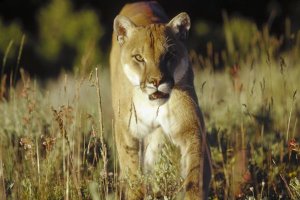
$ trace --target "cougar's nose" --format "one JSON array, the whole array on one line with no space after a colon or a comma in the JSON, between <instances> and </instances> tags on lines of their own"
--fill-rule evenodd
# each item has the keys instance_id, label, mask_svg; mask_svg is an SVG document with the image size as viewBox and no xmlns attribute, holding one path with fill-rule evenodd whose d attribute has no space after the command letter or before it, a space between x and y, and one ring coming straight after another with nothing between
<instances>
[{"instance_id":1,"label":"cougar's nose","mask_svg":"<svg viewBox=\"0 0 300 200\"><path fill-rule=\"evenodd\" d=\"M162 77L150 77L148 80L150 84L157 88L158 88L159 85L162 84L163 80Z\"/></svg>"},{"instance_id":2,"label":"cougar's nose","mask_svg":"<svg viewBox=\"0 0 300 200\"><path fill-rule=\"evenodd\" d=\"M159 85L161 81L161 79L155 78L150 78L149 81L149 83L153 85L154 87L158 88Z\"/></svg>"}]
</instances>

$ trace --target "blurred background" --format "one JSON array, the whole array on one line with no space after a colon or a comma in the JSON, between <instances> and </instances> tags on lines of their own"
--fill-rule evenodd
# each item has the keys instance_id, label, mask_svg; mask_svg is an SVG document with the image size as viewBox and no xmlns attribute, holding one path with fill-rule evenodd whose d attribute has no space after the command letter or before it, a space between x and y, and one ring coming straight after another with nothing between
<instances>
[{"instance_id":1,"label":"blurred background","mask_svg":"<svg viewBox=\"0 0 300 200\"><path fill-rule=\"evenodd\" d=\"M117 164L118 158L114 141L114 127L112 118L108 61L110 50L113 19L128 0L0 0L0 179L0 199L38 199L42 200L57 199L106 199L117 199L119 191L119 184ZM210 189L210 199L274 199L300 199L300 104L299 100L300 82L300 0L253 0L249 1L235 0L160 0L159 2L171 18L185 10L191 17L192 25L188 42L190 56L195 72L195 88L204 116L213 163L213 176ZM161 153L155 175L139 179L137 184L144 183L152 188L156 187L166 192L169 199L174 199L182 187L180 182L182 179L170 159L176 150L166 145L167 150ZM129 187L137 183L128 183ZM32 77L27 76L26 70Z\"/></svg>"},{"instance_id":2,"label":"blurred background","mask_svg":"<svg viewBox=\"0 0 300 200\"><path fill-rule=\"evenodd\" d=\"M87 73L96 65L108 66L108 58L110 47L113 20L125 3L135 1L113 0L108 1L96 0L29 0L25 1L19 0L0 0L0 56L2 72L15 71L22 67L31 74L38 78L54 77L58 75L61 70L68 70L78 73ZM282 35L293 38L297 37L297 31L300 26L300 1L294 0L285 1L265 0L242 1L238 0L216 0L208 1L190 0L186 1L178 0L159 0L161 4L171 18L182 11L188 12L192 20L192 26L189 43L190 48L203 55L213 54L222 55L222 50L226 49L229 53L238 50L240 55L231 55L230 65L234 64L243 57L243 52L248 52L251 47L252 40L257 32L266 28L269 35L272 35L278 39ZM227 63L219 59L214 68L223 68ZM280 45L279 51L289 47L289 41L283 41Z\"/></svg>"}]
</instances>

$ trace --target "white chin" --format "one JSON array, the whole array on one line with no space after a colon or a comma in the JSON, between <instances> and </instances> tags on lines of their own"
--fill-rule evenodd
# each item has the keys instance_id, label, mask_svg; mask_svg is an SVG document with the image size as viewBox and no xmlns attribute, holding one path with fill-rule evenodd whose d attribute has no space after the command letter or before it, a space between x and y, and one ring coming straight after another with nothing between
<instances>
[{"instance_id":1,"label":"white chin","mask_svg":"<svg viewBox=\"0 0 300 200\"><path fill-rule=\"evenodd\" d=\"M158 98L160 99L151 100L149 99L150 104L154 106L160 106L164 104L168 101L169 98Z\"/></svg>"}]
</instances>

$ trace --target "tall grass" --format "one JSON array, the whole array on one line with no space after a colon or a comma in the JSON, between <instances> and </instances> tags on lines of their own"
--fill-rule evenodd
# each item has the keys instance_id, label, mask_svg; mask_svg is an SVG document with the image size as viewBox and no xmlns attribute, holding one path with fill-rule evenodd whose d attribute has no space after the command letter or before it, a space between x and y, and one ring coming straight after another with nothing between
<instances>
[{"instance_id":1,"label":"tall grass","mask_svg":"<svg viewBox=\"0 0 300 200\"><path fill-rule=\"evenodd\" d=\"M110 94L109 71L98 67L89 77L74 77L70 74L64 74L57 80L42 85L36 80L32 80L22 69L20 80L15 87L5 87L6 80L1 82L0 104L0 199L75 199L120 199L120 183L126 182L128 187L134 187L138 184L145 184L146 199L157 199L160 195L166 199L181 199L183 181L179 174L178 149L169 144L166 145L156 165L153 173L140 174L137 184L118 179L118 160L115 148ZM299 147L300 135L299 119L300 115L299 95L300 85L299 32L292 38L287 26L285 39L291 39L293 46L285 51L278 51L283 44L282 39L271 36L266 28L260 31L253 27L249 28L256 33L256 38L240 39L249 35L240 36L236 30L240 22L227 18L224 26L228 48L221 54L214 53L212 43L208 44L208 56L199 55L195 52L191 52L195 74L195 85L201 107L204 114L213 163L213 173L210 192L210 199L299 199L300 189ZM214 70L221 61L227 66L221 70ZM240 53L240 46L249 41ZM3 71L1 75L2 79L6 76ZM15 76L7 76L13 80Z\"/></svg>"}]
</instances>

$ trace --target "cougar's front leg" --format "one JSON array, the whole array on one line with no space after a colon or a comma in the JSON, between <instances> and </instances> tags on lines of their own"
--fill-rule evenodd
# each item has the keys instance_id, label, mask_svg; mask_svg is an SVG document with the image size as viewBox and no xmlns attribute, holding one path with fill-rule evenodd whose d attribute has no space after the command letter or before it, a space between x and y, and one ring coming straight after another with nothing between
<instances>
[{"instance_id":1,"label":"cougar's front leg","mask_svg":"<svg viewBox=\"0 0 300 200\"><path fill-rule=\"evenodd\" d=\"M203 139L199 130L197 129L193 129L191 130L187 130L180 133L172 137L173 141L179 145L181 153L182 159L181 157L182 167L182 173L185 178L184 184L185 188L185 200L204 200L208 198L208 191L210 179L210 168L207 149Z\"/></svg>"},{"instance_id":2,"label":"cougar's front leg","mask_svg":"<svg viewBox=\"0 0 300 200\"><path fill-rule=\"evenodd\" d=\"M139 141L135 138L129 133L127 128L122 127L121 124L116 123L115 127L116 143L121 174L121 178L125 180L121 187L122 189L122 198L120 199L127 200L139 200L143 199L142 184L140 184L136 174L139 173L139 154L138 156L139 148Z\"/></svg>"}]
</instances>

